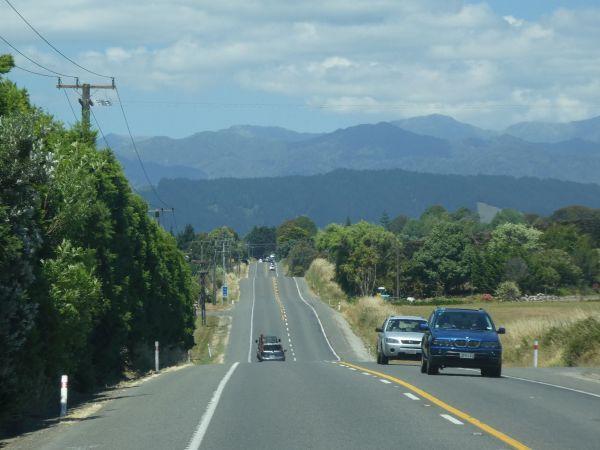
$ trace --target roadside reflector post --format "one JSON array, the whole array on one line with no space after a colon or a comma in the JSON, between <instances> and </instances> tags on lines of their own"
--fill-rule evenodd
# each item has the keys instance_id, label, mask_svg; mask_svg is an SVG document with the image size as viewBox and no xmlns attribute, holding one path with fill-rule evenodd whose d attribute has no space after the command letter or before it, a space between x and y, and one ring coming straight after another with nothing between
<instances>
[{"instance_id":1,"label":"roadside reflector post","mask_svg":"<svg viewBox=\"0 0 600 450\"><path fill-rule=\"evenodd\" d=\"M68 387L68 375L61 375L60 402L60 417L65 417L67 413L67 409Z\"/></svg>"},{"instance_id":2,"label":"roadside reflector post","mask_svg":"<svg viewBox=\"0 0 600 450\"><path fill-rule=\"evenodd\" d=\"M155 371L158 372L159 370L159 341L155 341Z\"/></svg>"},{"instance_id":3,"label":"roadside reflector post","mask_svg":"<svg viewBox=\"0 0 600 450\"><path fill-rule=\"evenodd\" d=\"M538 349L539 345L538 344L538 340L534 340L534 347L533 360L533 364L534 368L537 368L538 366Z\"/></svg>"},{"instance_id":4,"label":"roadside reflector post","mask_svg":"<svg viewBox=\"0 0 600 450\"><path fill-rule=\"evenodd\" d=\"M212 359L212 354L210 344L207 344L208 350L209 359Z\"/></svg>"},{"instance_id":5,"label":"roadside reflector post","mask_svg":"<svg viewBox=\"0 0 600 450\"><path fill-rule=\"evenodd\" d=\"M338 303L338 309L337 307L338 311L341 311L341 302Z\"/></svg>"}]
</instances>

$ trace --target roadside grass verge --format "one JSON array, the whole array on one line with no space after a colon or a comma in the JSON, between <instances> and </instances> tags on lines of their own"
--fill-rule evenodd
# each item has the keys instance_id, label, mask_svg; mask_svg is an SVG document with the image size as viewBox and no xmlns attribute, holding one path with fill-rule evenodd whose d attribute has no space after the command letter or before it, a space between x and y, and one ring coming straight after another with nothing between
<instances>
[{"instance_id":1,"label":"roadside grass verge","mask_svg":"<svg viewBox=\"0 0 600 450\"><path fill-rule=\"evenodd\" d=\"M194 364L209 364L222 363L225 349L229 334L230 320L229 316L209 316L206 318L207 324L205 327L201 323L201 317L197 317L196 328L194 335L194 346L191 350L191 359ZM210 346L210 355L209 352L209 344Z\"/></svg>"},{"instance_id":2,"label":"roadside grass verge","mask_svg":"<svg viewBox=\"0 0 600 450\"><path fill-rule=\"evenodd\" d=\"M322 300L327 302L332 306L342 302L346 302L347 299L345 294L334 280L335 270L333 265L324 259L316 258L311 264L305 275L305 279L310 287Z\"/></svg>"},{"instance_id":3,"label":"roadside grass verge","mask_svg":"<svg viewBox=\"0 0 600 450\"><path fill-rule=\"evenodd\" d=\"M533 342L537 338L540 344L539 357L539 366L600 366L600 301L574 301L508 302L482 302L473 297L463 302L452 302L452 307L483 308L489 313L497 326L504 326L508 332L501 338L504 350L503 360L506 366L532 366ZM334 269L332 264L322 259L316 259L305 276L310 289L326 303L337 306L337 301L341 302L341 311L353 330L363 341L372 354L374 351L376 338L375 327L381 326L387 316L391 314L421 316L427 319L436 306L435 300L427 304L391 304L376 297L365 297L349 301L333 279ZM328 301L335 298L335 304Z\"/></svg>"},{"instance_id":4,"label":"roadside grass verge","mask_svg":"<svg viewBox=\"0 0 600 450\"><path fill-rule=\"evenodd\" d=\"M240 270L240 275L238 276L236 271L227 273L226 278L228 289L228 298L226 302L223 301L222 290L219 284L216 291L217 294L216 305L209 302L206 305L207 311L220 311L230 309L232 303L240 300L240 280L248 277L248 265L242 263Z\"/></svg>"}]
</instances>

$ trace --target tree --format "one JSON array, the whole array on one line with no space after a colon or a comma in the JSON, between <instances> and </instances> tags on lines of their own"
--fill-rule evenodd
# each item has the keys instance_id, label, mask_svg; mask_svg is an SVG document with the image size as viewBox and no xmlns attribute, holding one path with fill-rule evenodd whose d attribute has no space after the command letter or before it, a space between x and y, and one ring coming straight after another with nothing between
<instances>
[{"instance_id":1,"label":"tree","mask_svg":"<svg viewBox=\"0 0 600 450\"><path fill-rule=\"evenodd\" d=\"M387 212L387 211L384 210L379 220L380 225L381 225L384 229L389 230L389 228L391 220Z\"/></svg>"},{"instance_id":2,"label":"tree","mask_svg":"<svg viewBox=\"0 0 600 450\"><path fill-rule=\"evenodd\" d=\"M317 235L317 227L307 216L299 216L298 218L286 221L279 226L276 231L277 251L278 255L282 258L287 257L291 249L298 241L311 240Z\"/></svg>"},{"instance_id":3,"label":"tree","mask_svg":"<svg viewBox=\"0 0 600 450\"><path fill-rule=\"evenodd\" d=\"M387 228L387 229L395 234L401 234L405 226L409 219L407 216L401 214L392 219Z\"/></svg>"},{"instance_id":4,"label":"tree","mask_svg":"<svg viewBox=\"0 0 600 450\"><path fill-rule=\"evenodd\" d=\"M303 276L310 266L311 262L317 257L317 252L312 241L308 240L296 242L292 247L287 258L289 270L289 275L294 276Z\"/></svg>"},{"instance_id":5,"label":"tree","mask_svg":"<svg viewBox=\"0 0 600 450\"><path fill-rule=\"evenodd\" d=\"M276 248L276 227L259 226L261 227L254 226L244 239L250 246L250 252L253 257L263 257L275 252Z\"/></svg>"},{"instance_id":6,"label":"tree","mask_svg":"<svg viewBox=\"0 0 600 450\"><path fill-rule=\"evenodd\" d=\"M469 250L470 246L470 241L462 226L456 223L448 222L441 222L434 227L421 248L415 256L416 263L422 267L424 274L424 278L430 293L435 293L440 287L445 294L461 290L470 278Z\"/></svg>"},{"instance_id":7,"label":"tree","mask_svg":"<svg viewBox=\"0 0 600 450\"><path fill-rule=\"evenodd\" d=\"M187 250L195 238L195 232L193 226L190 224L186 224L185 229L176 236L178 247L182 250Z\"/></svg>"},{"instance_id":8,"label":"tree","mask_svg":"<svg viewBox=\"0 0 600 450\"><path fill-rule=\"evenodd\" d=\"M392 269L395 265L394 253L397 243L397 238L391 233L376 225L362 221L348 227L337 225L330 225L317 236L317 247L320 251L327 252L330 259L336 262L336 279L347 293L354 295L369 295L373 293L376 283L392 282Z\"/></svg>"},{"instance_id":9,"label":"tree","mask_svg":"<svg viewBox=\"0 0 600 450\"><path fill-rule=\"evenodd\" d=\"M503 209L497 213L492 220L490 225L494 228L506 223L517 224L525 224L525 219L522 213L516 210L512 209Z\"/></svg>"}]
</instances>

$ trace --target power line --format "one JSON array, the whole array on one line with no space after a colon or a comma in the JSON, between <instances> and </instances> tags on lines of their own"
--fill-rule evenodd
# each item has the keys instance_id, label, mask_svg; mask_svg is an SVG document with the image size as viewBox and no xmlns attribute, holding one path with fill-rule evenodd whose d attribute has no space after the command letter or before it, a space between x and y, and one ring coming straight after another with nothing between
<instances>
[{"instance_id":1,"label":"power line","mask_svg":"<svg viewBox=\"0 0 600 450\"><path fill-rule=\"evenodd\" d=\"M24 21L34 33L56 52L64 58L79 68L87 72L97 76L107 78L112 78L109 76L100 74L89 69L79 64L64 54L41 34L12 4L9 0L5 0L9 7Z\"/></svg>"},{"instance_id":2,"label":"power line","mask_svg":"<svg viewBox=\"0 0 600 450\"><path fill-rule=\"evenodd\" d=\"M109 144L97 119L94 112L93 113L93 109L90 109L91 114L95 124L99 131L106 147L107 148L114 154L114 152ZM128 183L130 187L135 193L141 197L141 195L135 188L131 182Z\"/></svg>"},{"instance_id":3,"label":"power line","mask_svg":"<svg viewBox=\"0 0 600 450\"><path fill-rule=\"evenodd\" d=\"M36 75L45 77L54 78L56 77L53 75L45 74L27 69L19 66L18 65L14 65L14 68Z\"/></svg>"},{"instance_id":4,"label":"power line","mask_svg":"<svg viewBox=\"0 0 600 450\"><path fill-rule=\"evenodd\" d=\"M118 88L115 87L115 91L117 95L118 102L122 113L131 142L141 168L146 179L149 184L151 189L158 200L164 205L169 208L171 208L159 195L154 186L148 175L134 139L125 111L119 92Z\"/></svg>"},{"instance_id":5,"label":"power line","mask_svg":"<svg viewBox=\"0 0 600 450\"><path fill-rule=\"evenodd\" d=\"M5 44L11 48L23 57L37 66L49 72L59 76L76 79L77 77L70 75L64 74L53 70L39 63L22 52L2 36L0 36L0 40L2 40ZM29 71L29 70L18 67L22 70ZM38 75L43 75L42 73Z\"/></svg>"},{"instance_id":6,"label":"power line","mask_svg":"<svg viewBox=\"0 0 600 450\"><path fill-rule=\"evenodd\" d=\"M66 91L67 90L63 90L64 93L68 103L71 111L75 120L75 122L76 124L78 120L73 107L71 103L70 99Z\"/></svg>"}]
</instances>

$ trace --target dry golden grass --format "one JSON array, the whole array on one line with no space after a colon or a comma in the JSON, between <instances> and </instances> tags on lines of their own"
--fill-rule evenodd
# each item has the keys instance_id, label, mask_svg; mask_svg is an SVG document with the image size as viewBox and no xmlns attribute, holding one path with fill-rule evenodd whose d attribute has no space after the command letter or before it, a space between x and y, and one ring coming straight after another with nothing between
<instances>
[{"instance_id":1,"label":"dry golden grass","mask_svg":"<svg viewBox=\"0 0 600 450\"><path fill-rule=\"evenodd\" d=\"M222 356L224 352L228 336L229 318L227 317L207 316L207 326L202 326L200 317L197 319L194 337L195 344L191 351L191 358L193 363L198 364L212 364L222 362ZM210 356L208 349L209 343L211 348Z\"/></svg>"},{"instance_id":2,"label":"dry golden grass","mask_svg":"<svg viewBox=\"0 0 600 450\"><path fill-rule=\"evenodd\" d=\"M490 314L496 325L506 327L507 334L501 337L504 349L504 360L506 365L527 366L532 364L533 340L540 340L539 366L555 366L573 363L566 352L571 352L578 338L583 339L579 333L585 332L585 339L597 339L597 343L591 346L577 357L576 365L600 365L600 340L595 322L583 322L590 318L600 321L600 302L592 301L505 302L479 302L469 301L462 305L452 305L452 307L483 308ZM392 305L376 297L365 297L349 303L333 279L334 269L332 264L322 259L314 260L306 276L307 282L313 291L325 301L329 298L335 298L341 301L341 310L354 331L363 341L368 348L373 349L376 338L375 327L380 326L388 315L406 315L421 316L427 319L435 307L434 305Z\"/></svg>"}]
</instances>

